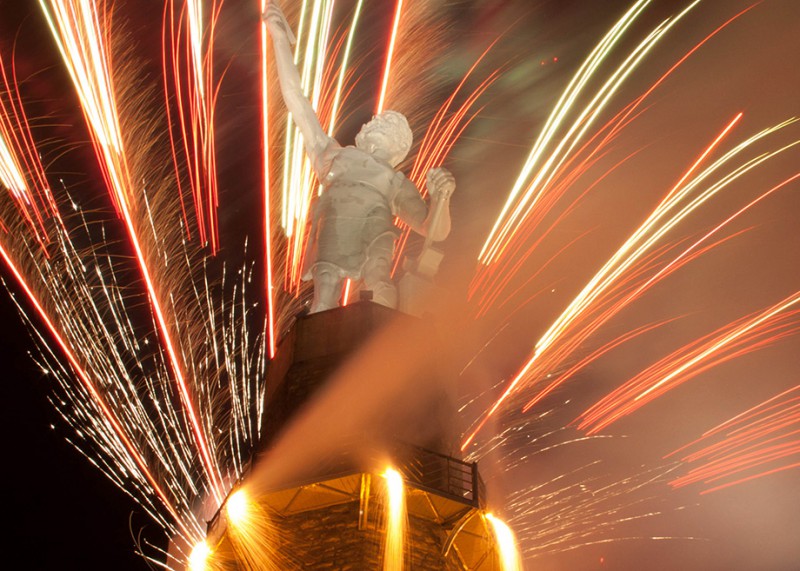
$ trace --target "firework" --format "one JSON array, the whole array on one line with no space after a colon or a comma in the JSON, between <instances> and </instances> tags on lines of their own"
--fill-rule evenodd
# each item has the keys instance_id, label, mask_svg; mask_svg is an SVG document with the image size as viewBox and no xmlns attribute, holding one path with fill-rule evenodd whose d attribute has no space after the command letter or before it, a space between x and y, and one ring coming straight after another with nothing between
<instances>
[{"instance_id":1,"label":"firework","mask_svg":"<svg viewBox=\"0 0 800 571\"><path fill-rule=\"evenodd\" d=\"M289 568L276 549L276 529L244 485L230 496L263 432L265 377L279 339L309 296L302 279L310 210L319 190L295 127L278 106L265 26L256 18L266 1L252 2L248 67L260 78L260 97L247 105L261 118L247 146L262 203L255 254L226 234L226 196L231 196L231 140L225 88L229 40L228 3L171 0L164 3L161 52L147 64L136 48L125 47L130 5L100 1L40 0L41 10L73 87L107 196L92 196L76 182L58 185L47 130L29 119L25 80L18 78L10 51L0 54L0 256L42 353L37 361L53 382L53 402L86 457L132 497L168 534L188 547L165 564L169 568L211 569L228 555L251 568ZM657 533L630 534L630 522L654 521L671 510L662 504L672 488L726 489L797 468L797 387L744 404L702 427L687 426L673 454L620 475L582 451L617 441L610 429L640 419L666 397L683 394L704 373L796 340L798 294L770 290L768 301L695 331L675 349L649 352L612 387L585 387L585 378L626 348L639 346L687 321L686 310L646 315L649 297L757 232L745 225L759 208L797 189L797 123L792 108L786 117L763 116L746 103L702 120L703 128L669 164L671 183L648 183L640 217L612 247L595 256L545 317L548 327L527 327L521 367L483 394L470 394L463 415L474 422L462 442L471 459L499 459L497 471L517 484L503 509L527 559ZM421 189L426 171L448 160L479 211L498 210L470 279L468 313L488 354L552 286L550 276L563 270L561 259L584 246L589 228L566 232L573 216L633 167L663 133L640 140L631 135L670 94L666 88L708 50L767 7L745 6L728 13L665 64L663 54L703 9L703 2L690 2L671 17L652 16L656 1L633 1L584 60L545 116L516 117L515 156L513 181L491 178L491 200L484 172L505 133L485 135L497 125L497 103L525 66L503 58L518 29L505 21L467 49L457 72L444 79L436 63L449 55L446 9L434 2L394 2L380 10L361 1L310 0L286 4L303 85L328 134L350 132L360 115L392 107L406 112L421 135L408 177ZM205 538L205 522L225 500L232 554L217 555ZM554 453L575 454L580 460L540 479L536 462ZM403 538L386 541L386 569L402 568ZM387 502L391 529L402 528L402 485ZM401 273L403 257L417 246L402 227L393 271ZM381 36L364 24L368 9L387 22ZM501 545L514 545L507 528L487 515ZM344 304L356 294L360 284L347 282ZM477 1L473 10L487 17L493 10ZM642 320L623 322L632 311L642 311ZM504 568L522 568L510 554ZM574 402L561 396L587 392Z\"/></svg>"}]
</instances>

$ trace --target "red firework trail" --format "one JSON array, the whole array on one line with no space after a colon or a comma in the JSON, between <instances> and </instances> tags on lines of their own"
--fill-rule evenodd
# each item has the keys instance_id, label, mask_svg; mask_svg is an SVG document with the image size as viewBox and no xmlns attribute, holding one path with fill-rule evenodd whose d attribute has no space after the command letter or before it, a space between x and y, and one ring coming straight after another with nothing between
<instances>
[{"instance_id":1,"label":"red firework trail","mask_svg":"<svg viewBox=\"0 0 800 571\"><path fill-rule=\"evenodd\" d=\"M671 481L670 485L676 488L702 482L705 488L701 493L705 494L800 466L800 462L784 464L785 460L800 455L800 384L783 392L710 429L696 440L665 456L669 458L683 453L680 460L688 465L699 464L682 476ZM743 473L748 475L741 477L734 477ZM764 471L763 466L772 466ZM695 452L685 453L694 448Z\"/></svg>"},{"instance_id":2,"label":"red firework trail","mask_svg":"<svg viewBox=\"0 0 800 571\"><path fill-rule=\"evenodd\" d=\"M177 141L171 128L169 133L179 195L188 233L192 226L186 214L183 195L181 169L179 165L184 164L191 195L193 199L200 243L208 244L213 254L219 249L218 204L218 189L214 121L219 85L214 79L214 46L215 30L222 2L211 1L209 8L208 27L203 30L203 3L198 0L184 0L179 8L174 0L170 0L164 7L163 38L163 61L165 105L170 126L175 123L172 116L173 100L176 111L179 136Z\"/></svg>"},{"instance_id":3,"label":"red firework trail","mask_svg":"<svg viewBox=\"0 0 800 571\"><path fill-rule=\"evenodd\" d=\"M476 317L485 315L540 242L544 240L561 219L569 213L573 206L568 207L550 227L542 233L533 245L529 245L524 253L520 253L528 238L578 179L582 176L609 147L625 128L640 115L639 107L684 63L696 52L714 37L755 6L754 5L736 14L696 44L636 99L627 105L566 158L538 191L539 201L530 204L520 218L519 227L507 231L507 239L499 246L493 262L480 266L470 286L469 294L471 298L483 292L476 302L479 308ZM573 201L573 205L588 193L590 189L621 165L621 162L601 176L583 193ZM533 191L533 186L528 186L520 200Z\"/></svg>"},{"instance_id":4,"label":"red firework trail","mask_svg":"<svg viewBox=\"0 0 800 571\"><path fill-rule=\"evenodd\" d=\"M50 26L80 97L83 110L89 127L98 161L102 168L109 192L124 223L149 295L151 305L179 391L180 396L187 413L212 489L220 501L224 496L218 466L211 453L205 431L200 421L179 354L150 266L145 256L132 210L134 190L121 134L107 45L103 42L109 32L102 29L102 24L108 22L109 16L98 12L97 6L71 3L64 5L58 3L44 8Z\"/></svg>"},{"instance_id":5,"label":"red firework trail","mask_svg":"<svg viewBox=\"0 0 800 571\"><path fill-rule=\"evenodd\" d=\"M800 301L800 292L796 292L778 303L764 310L725 326L685 347L680 348L638 374L588 409L579 417L578 428L594 434L703 372L715 366L772 344L800 331L800 309L793 309Z\"/></svg>"},{"instance_id":6,"label":"red firework trail","mask_svg":"<svg viewBox=\"0 0 800 571\"><path fill-rule=\"evenodd\" d=\"M3 88L0 92L0 183L9 190L20 213L33 233L43 252L47 254L46 245L49 239L44 220L51 217L59 217L31 132L29 123L18 91L16 74L13 65L10 76L2 57L0 57L0 73Z\"/></svg>"},{"instance_id":7,"label":"red firework trail","mask_svg":"<svg viewBox=\"0 0 800 571\"><path fill-rule=\"evenodd\" d=\"M112 428L114 433L130 455L161 501L164 507L174 519L176 523L187 535L191 535L183 520L179 515L170 498L160 485L147 462L142 456L113 410L106 401L82 365L70 346L62 336L59 329L48 314L16 266L4 247L0 243L0 255L24 292L52 337L81 381Z\"/></svg>"},{"instance_id":8,"label":"red firework trail","mask_svg":"<svg viewBox=\"0 0 800 571\"><path fill-rule=\"evenodd\" d=\"M663 250L658 258L653 258L652 250L660 237L690 212L701 205L710 196L707 191L696 198L690 198L697 183L689 181L693 175L700 181L726 161L727 155L701 173L696 173L701 165L741 118L739 113L703 151L665 196L642 225L610 259L553 324L536 345L534 353L513 379L499 398L462 443L462 450L466 448L490 418L511 395L530 383L547 379L550 372L560 370L598 329L625 308L638 299L648 290L688 263L720 243L698 250L699 246L719 231L729 222L748 208L743 209L670 260L667 256L673 249ZM533 397L525 407L526 411L565 382L577 370L572 366L570 375L558 375ZM648 279L643 272L658 260L660 268ZM763 194L768 195L776 188Z\"/></svg>"}]
</instances>

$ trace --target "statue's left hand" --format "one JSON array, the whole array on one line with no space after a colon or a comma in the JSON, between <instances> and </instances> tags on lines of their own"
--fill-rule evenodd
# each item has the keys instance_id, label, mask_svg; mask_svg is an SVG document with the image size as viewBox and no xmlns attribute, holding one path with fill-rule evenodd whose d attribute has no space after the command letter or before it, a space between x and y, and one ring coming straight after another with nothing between
<instances>
[{"instance_id":1,"label":"statue's left hand","mask_svg":"<svg viewBox=\"0 0 800 571\"><path fill-rule=\"evenodd\" d=\"M428 171L426 179L428 191L433 200L446 199L451 197L455 189L455 179L451 172L444 168L440 167L431 169Z\"/></svg>"}]
</instances>

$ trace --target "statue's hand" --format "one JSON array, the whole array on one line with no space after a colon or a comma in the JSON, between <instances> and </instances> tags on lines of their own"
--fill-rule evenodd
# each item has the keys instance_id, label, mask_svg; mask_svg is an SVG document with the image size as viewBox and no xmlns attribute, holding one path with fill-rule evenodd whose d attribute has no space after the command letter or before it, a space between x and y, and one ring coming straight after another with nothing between
<instances>
[{"instance_id":1,"label":"statue's hand","mask_svg":"<svg viewBox=\"0 0 800 571\"><path fill-rule=\"evenodd\" d=\"M431 169L427 173L426 181L428 191L433 200L447 199L451 197L455 189L455 179L451 172L444 168L440 167Z\"/></svg>"},{"instance_id":2,"label":"statue's hand","mask_svg":"<svg viewBox=\"0 0 800 571\"><path fill-rule=\"evenodd\" d=\"M287 39L292 46L296 43L296 39L284 14L278 5L274 0L268 0L264 13L262 15L262 19L266 24L271 36L274 38L281 35Z\"/></svg>"}]
</instances>

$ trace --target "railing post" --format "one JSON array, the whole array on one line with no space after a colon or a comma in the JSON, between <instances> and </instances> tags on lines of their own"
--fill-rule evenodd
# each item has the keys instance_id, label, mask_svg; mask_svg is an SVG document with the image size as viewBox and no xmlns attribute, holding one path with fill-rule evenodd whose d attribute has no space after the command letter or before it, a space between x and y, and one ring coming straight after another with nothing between
<instances>
[{"instance_id":1,"label":"railing post","mask_svg":"<svg viewBox=\"0 0 800 571\"><path fill-rule=\"evenodd\" d=\"M480 506L479 489L479 476L477 468L477 463L471 463L472 479L472 497L475 507Z\"/></svg>"}]
</instances>

